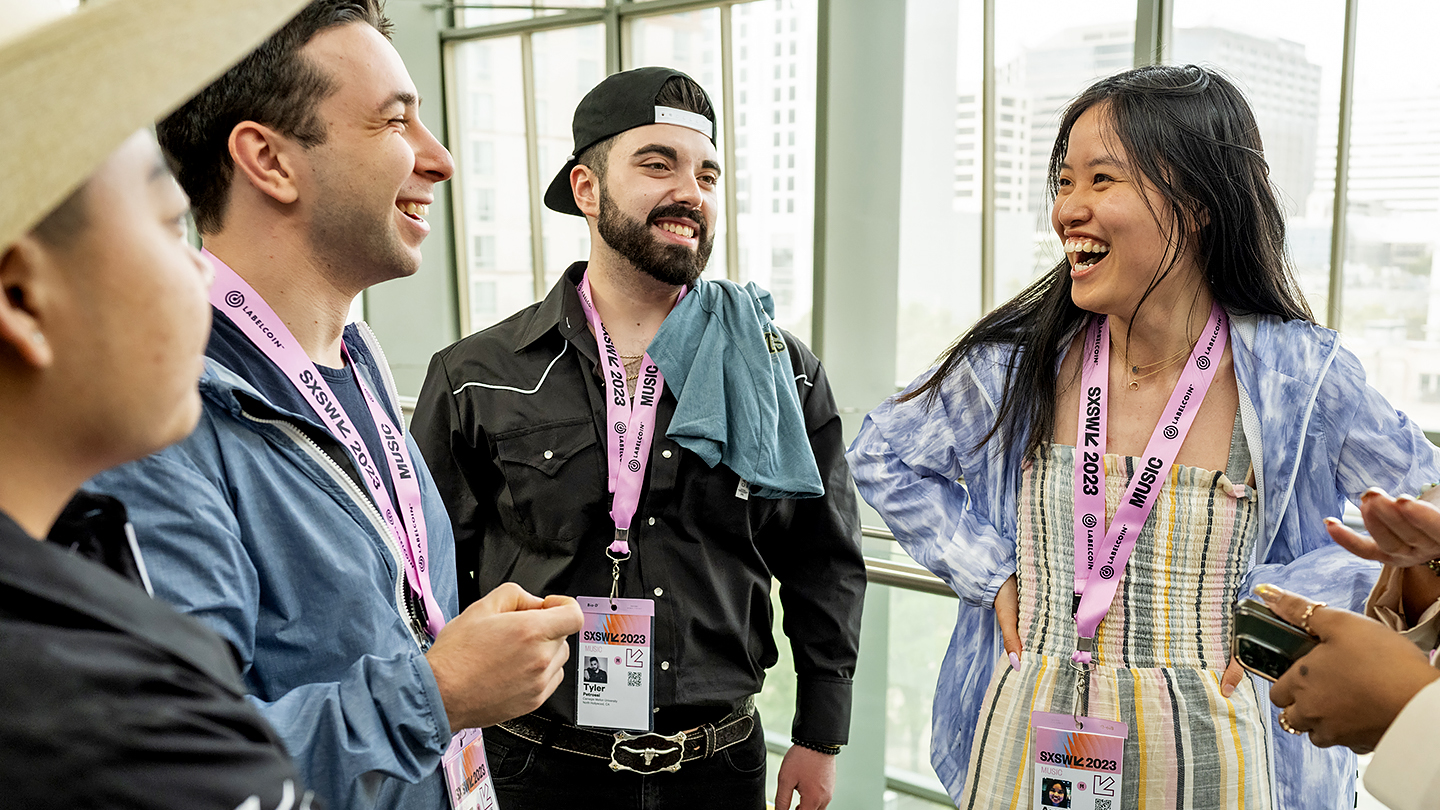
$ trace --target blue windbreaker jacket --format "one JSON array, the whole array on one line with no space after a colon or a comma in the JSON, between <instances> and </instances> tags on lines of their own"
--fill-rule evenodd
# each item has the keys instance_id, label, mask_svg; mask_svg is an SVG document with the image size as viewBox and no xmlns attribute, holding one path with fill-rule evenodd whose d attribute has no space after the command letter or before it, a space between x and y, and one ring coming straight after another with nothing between
<instances>
[{"instance_id":1,"label":"blue windbreaker jacket","mask_svg":"<svg viewBox=\"0 0 1440 810\"><path fill-rule=\"evenodd\" d=\"M350 461L312 414L283 409L213 357L259 350L229 342L216 330L200 387L204 409L195 433L175 446L97 477L86 486L114 496L126 503L158 597L211 626L235 646L251 698L279 733L306 782L334 808L442 810L448 806L438 762L452 735L436 683L423 653L429 639L413 630L400 547L367 495L345 470ZM432 587L447 619L455 616L458 602L453 537L448 515L416 445L406 433L419 476L429 537ZM397 424L403 426L396 389L372 332L361 323L347 327L344 340L352 358Z\"/></svg>"}]
</instances>

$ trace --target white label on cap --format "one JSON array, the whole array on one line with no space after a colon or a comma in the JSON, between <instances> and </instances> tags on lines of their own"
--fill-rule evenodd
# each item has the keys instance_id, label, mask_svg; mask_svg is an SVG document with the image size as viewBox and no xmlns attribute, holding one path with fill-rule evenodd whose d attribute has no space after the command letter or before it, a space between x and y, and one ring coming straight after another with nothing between
<instances>
[{"instance_id":1,"label":"white label on cap","mask_svg":"<svg viewBox=\"0 0 1440 810\"><path fill-rule=\"evenodd\" d=\"M713 139L713 122L704 116L694 113L669 107L655 106L655 123L665 123L683 126L693 129Z\"/></svg>"}]
</instances>

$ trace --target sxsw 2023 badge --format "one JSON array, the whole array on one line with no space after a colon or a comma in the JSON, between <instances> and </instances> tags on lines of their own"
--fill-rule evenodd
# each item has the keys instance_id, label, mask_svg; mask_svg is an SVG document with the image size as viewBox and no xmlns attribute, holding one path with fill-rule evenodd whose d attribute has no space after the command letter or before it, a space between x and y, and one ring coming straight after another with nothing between
<instances>
[{"instance_id":1,"label":"sxsw 2023 badge","mask_svg":"<svg viewBox=\"0 0 1440 810\"><path fill-rule=\"evenodd\" d=\"M1127 724L1084 716L1078 720L1068 713L1033 712L1032 717L1032 792L1034 808L1071 808L1075 810L1120 810L1124 744L1128 731Z\"/></svg>"}]
</instances>

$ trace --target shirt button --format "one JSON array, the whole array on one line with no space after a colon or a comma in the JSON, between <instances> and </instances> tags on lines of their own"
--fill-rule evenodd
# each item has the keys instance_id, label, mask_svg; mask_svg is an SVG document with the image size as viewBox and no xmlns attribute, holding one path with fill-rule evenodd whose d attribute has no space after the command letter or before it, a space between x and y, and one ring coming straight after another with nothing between
<instances>
[{"instance_id":1,"label":"shirt button","mask_svg":"<svg viewBox=\"0 0 1440 810\"><path fill-rule=\"evenodd\" d=\"M544 458L548 460L553 458L554 454L552 450L546 450L543 454Z\"/></svg>"},{"instance_id":2,"label":"shirt button","mask_svg":"<svg viewBox=\"0 0 1440 810\"><path fill-rule=\"evenodd\" d=\"M647 523L651 526L655 525L656 521L654 517L649 517Z\"/></svg>"},{"instance_id":3,"label":"shirt button","mask_svg":"<svg viewBox=\"0 0 1440 810\"><path fill-rule=\"evenodd\" d=\"M661 663L661 669L666 671L670 668L670 664L667 660Z\"/></svg>"},{"instance_id":4,"label":"shirt button","mask_svg":"<svg viewBox=\"0 0 1440 810\"><path fill-rule=\"evenodd\" d=\"M662 457L668 459L672 457L672 453L669 449L662 451Z\"/></svg>"},{"instance_id":5,"label":"shirt button","mask_svg":"<svg viewBox=\"0 0 1440 810\"><path fill-rule=\"evenodd\" d=\"M663 596L664 590L660 587L656 587L653 592L655 596L660 597L658 596Z\"/></svg>"}]
</instances>

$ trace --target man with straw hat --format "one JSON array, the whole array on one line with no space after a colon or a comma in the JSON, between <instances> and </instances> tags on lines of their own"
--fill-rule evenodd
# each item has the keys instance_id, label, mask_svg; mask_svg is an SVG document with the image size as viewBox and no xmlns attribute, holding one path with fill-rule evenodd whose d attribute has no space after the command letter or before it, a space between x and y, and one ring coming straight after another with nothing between
<instances>
[{"instance_id":1,"label":"man with straw hat","mask_svg":"<svg viewBox=\"0 0 1440 810\"><path fill-rule=\"evenodd\" d=\"M201 410L196 386L209 320L204 297L211 273L185 238L186 202L146 127L235 60L299 8L297 0L108 0L56 20L50 3L0 1L0 96L22 113L0 127L0 393L0 704L0 802L13 807L306 808L314 806L274 732L247 700L231 650L215 633L148 596L145 567L118 501L75 492L86 479L109 466L142 456L186 436Z\"/></svg>"},{"instance_id":2,"label":"man with straw hat","mask_svg":"<svg viewBox=\"0 0 1440 810\"><path fill-rule=\"evenodd\" d=\"M191 202L216 281L209 297L216 317L200 385L202 413L196 432L179 445L96 478L94 486L127 502L159 596L217 629L239 652L245 681L313 789L339 808L441 809L467 791L486 807L489 784L477 729L536 709L560 681L568 650L564 639L580 629L582 615L572 598L540 599L509 583L459 612L452 531L444 505L404 425L392 377L374 335L365 324L345 325L351 304L366 287L417 272L434 188L454 171L450 155L420 121L418 93L394 47L378 0L313 0L295 19L157 128Z\"/></svg>"}]
</instances>

